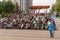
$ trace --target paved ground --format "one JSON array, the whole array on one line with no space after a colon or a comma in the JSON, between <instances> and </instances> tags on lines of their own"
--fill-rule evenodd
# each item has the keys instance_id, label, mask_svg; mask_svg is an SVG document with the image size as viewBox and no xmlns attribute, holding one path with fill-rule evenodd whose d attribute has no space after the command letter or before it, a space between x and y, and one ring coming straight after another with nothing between
<instances>
[{"instance_id":1,"label":"paved ground","mask_svg":"<svg viewBox=\"0 0 60 40\"><path fill-rule=\"evenodd\" d=\"M55 38L50 38L49 35L49 31L44 30L46 31L40 30L23 30L11 29L0 29L0 40L60 40L60 31L56 31L55 34Z\"/></svg>"}]
</instances>

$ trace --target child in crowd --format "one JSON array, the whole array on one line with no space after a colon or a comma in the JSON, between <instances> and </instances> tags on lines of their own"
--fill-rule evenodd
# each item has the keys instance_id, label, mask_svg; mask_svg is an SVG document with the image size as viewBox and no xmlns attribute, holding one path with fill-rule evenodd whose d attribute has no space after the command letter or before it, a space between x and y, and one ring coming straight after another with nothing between
<instances>
[{"instance_id":1,"label":"child in crowd","mask_svg":"<svg viewBox=\"0 0 60 40\"><path fill-rule=\"evenodd\" d=\"M49 20L48 23L48 29L50 33L50 37L53 38L54 38L54 29L53 20Z\"/></svg>"}]
</instances>

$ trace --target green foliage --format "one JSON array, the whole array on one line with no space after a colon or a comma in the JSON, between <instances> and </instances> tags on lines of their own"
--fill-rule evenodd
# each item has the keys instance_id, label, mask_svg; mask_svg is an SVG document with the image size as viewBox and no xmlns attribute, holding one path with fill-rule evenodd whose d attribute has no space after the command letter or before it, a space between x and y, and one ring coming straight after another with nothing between
<instances>
[{"instance_id":1,"label":"green foliage","mask_svg":"<svg viewBox=\"0 0 60 40\"><path fill-rule=\"evenodd\" d=\"M6 16L6 15L14 12L15 6L12 1L8 0L9 1L4 0L2 1L0 1L0 15L2 16Z\"/></svg>"},{"instance_id":2,"label":"green foliage","mask_svg":"<svg viewBox=\"0 0 60 40\"><path fill-rule=\"evenodd\" d=\"M15 8L15 13L19 13L19 6L17 2L16 1Z\"/></svg>"},{"instance_id":3,"label":"green foliage","mask_svg":"<svg viewBox=\"0 0 60 40\"><path fill-rule=\"evenodd\" d=\"M15 2L15 4L12 4L14 3L10 0L2 0L4 1L0 1L0 18L8 15L12 13L22 13L22 11L19 6L17 2L14 0Z\"/></svg>"},{"instance_id":4,"label":"green foliage","mask_svg":"<svg viewBox=\"0 0 60 40\"><path fill-rule=\"evenodd\" d=\"M11 1L7 1L5 4L4 8L4 12L7 13L12 13L13 12L15 7L13 3Z\"/></svg>"},{"instance_id":5,"label":"green foliage","mask_svg":"<svg viewBox=\"0 0 60 40\"><path fill-rule=\"evenodd\" d=\"M16 0L14 0L15 4L14 14L15 13L22 13L22 10L20 8L22 7L19 7L18 2L17 4Z\"/></svg>"},{"instance_id":6,"label":"green foliage","mask_svg":"<svg viewBox=\"0 0 60 40\"><path fill-rule=\"evenodd\" d=\"M60 15L60 0L56 0L56 1L55 5L52 6L52 10L54 13L55 11L57 15Z\"/></svg>"}]
</instances>

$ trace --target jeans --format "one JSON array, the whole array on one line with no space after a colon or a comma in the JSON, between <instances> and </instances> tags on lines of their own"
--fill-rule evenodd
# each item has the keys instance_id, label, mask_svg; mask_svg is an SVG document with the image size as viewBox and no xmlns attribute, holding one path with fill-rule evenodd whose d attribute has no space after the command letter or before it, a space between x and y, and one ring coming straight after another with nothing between
<instances>
[{"instance_id":1,"label":"jeans","mask_svg":"<svg viewBox=\"0 0 60 40\"><path fill-rule=\"evenodd\" d=\"M50 37L54 37L54 30L50 30Z\"/></svg>"}]
</instances>

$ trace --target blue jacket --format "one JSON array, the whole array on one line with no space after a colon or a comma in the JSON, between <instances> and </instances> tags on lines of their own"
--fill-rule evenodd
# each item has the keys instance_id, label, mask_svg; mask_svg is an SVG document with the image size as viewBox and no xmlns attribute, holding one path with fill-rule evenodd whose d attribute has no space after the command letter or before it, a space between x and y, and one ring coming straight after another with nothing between
<instances>
[{"instance_id":1,"label":"blue jacket","mask_svg":"<svg viewBox=\"0 0 60 40\"><path fill-rule=\"evenodd\" d=\"M53 24L49 24L48 26L48 30L51 30L49 31L54 30L54 25Z\"/></svg>"}]
</instances>

